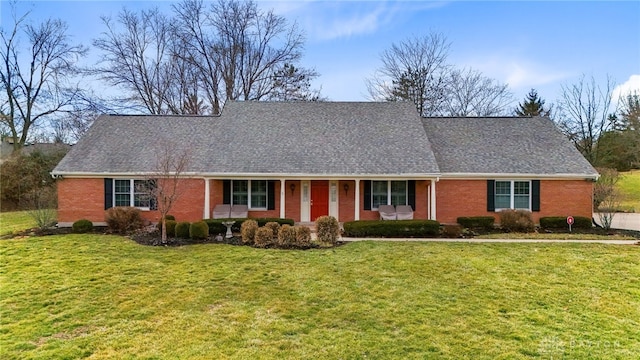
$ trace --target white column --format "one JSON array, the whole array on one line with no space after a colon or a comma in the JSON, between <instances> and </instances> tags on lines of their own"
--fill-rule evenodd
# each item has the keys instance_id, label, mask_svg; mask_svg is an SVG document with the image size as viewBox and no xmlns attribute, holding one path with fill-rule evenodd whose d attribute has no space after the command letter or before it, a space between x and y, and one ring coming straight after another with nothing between
<instances>
[{"instance_id":1,"label":"white column","mask_svg":"<svg viewBox=\"0 0 640 360\"><path fill-rule=\"evenodd\" d=\"M431 196L430 211L430 220L436 220L437 215L436 214L436 183L435 179L431 179L430 190Z\"/></svg>"},{"instance_id":2,"label":"white column","mask_svg":"<svg viewBox=\"0 0 640 360\"><path fill-rule=\"evenodd\" d=\"M355 207L355 219L356 221L360 220L360 184L360 179L355 179L355 197L354 201Z\"/></svg>"},{"instance_id":3,"label":"white column","mask_svg":"<svg viewBox=\"0 0 640 360\"><path fill-rule=\"evenodd\" d=\"M204 177L205 187L204 205L203 214L203 219L209 219L210 217L210 183L209 179L205 178Z\"/></svg>"},{"instance_id":4,"label":"white column","mask_svg":"<svg viewBox=\"0 0 640 360\"><path fill-rule=\"evenodd\" d=\"M280 218L285 218L285 179L280 179Z\"/></svg>"}]
</instances>

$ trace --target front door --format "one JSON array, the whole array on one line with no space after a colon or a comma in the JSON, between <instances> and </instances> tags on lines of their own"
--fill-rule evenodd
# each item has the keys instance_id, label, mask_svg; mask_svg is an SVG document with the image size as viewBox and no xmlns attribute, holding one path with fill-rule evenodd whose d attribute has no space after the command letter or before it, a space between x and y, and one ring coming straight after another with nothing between
<instances>
[{"instance_id":1,"label":"front door","mask_svg":"<svg viewBox=\"0 0 640 360\"><path fill-rule=\"evenodd\" d=\"M325 180L315 180L311 182L311 201L310 205L311 209L311 221L315 221L318 217L328 215L329 207L329 182Z\"/></svg>"}]
</instances>

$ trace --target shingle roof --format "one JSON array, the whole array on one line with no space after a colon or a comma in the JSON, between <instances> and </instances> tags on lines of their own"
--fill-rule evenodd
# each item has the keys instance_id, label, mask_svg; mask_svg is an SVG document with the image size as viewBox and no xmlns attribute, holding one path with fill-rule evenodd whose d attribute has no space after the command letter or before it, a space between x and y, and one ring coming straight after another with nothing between
<instances>
[{"instance_id":1,"label":"shingle roof","mask_svg":"<svg viewBox=\"0 0 640 360\"><path fill-rule=\"evenodd\" d=\"M487 174L584 175L588 177L596 176L597 172L556 127L550 119L539 117L509 117L499 118L492 117L488 118L424 118L423 123L442 173Z\"/></svg>"},{"instance_id":2,"label":"shingle roof","mask_svg":"<svg viewBox=\"0 0 640 360\"><path fill-rule=\"evenodd\" d=\"M220 117L156 116L100 116L88 132L54 170L53 174L92 173L112 173L123 174L143 172L153 172L156 156L161 151L163 139L168 139L178 148L190 148L192 156L189 172L210 174L373 175L438 174L439 170L424 128L414 106L407 103L335 102L228 102Z\"/></svg>"}]
</instances>

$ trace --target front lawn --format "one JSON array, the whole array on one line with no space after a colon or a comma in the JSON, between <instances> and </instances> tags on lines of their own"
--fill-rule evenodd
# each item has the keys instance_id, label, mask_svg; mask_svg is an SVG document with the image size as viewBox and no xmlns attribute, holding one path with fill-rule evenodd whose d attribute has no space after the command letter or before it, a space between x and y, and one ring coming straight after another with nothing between
<instances>
[{"instance_id":1,"label":"front lawn","mask_svg":"<svg viewBox=\"0 0 640 360\"><path fill-rule=\"evenodd\" d=\"M22 231L26 229L32 228L36 226L34 219L29 215L27 211L16 211L14 212L0 212L0 236L3 235L11 234L14 232Z\"/></svg>"},{"instance_id":2,"label":"front lawn","mask_svg":"<svg viewBox=\"0 0 640 360\"><path fill-rule=\"evenodd\" d=\"M143 247L124 237L99 235L61 235L0 241L0 359L105 358L204 359L300 359L304 358L353 359L421 359L572 358L625 359L640 358L640 247L622 246L591 244L498 244L354 242L332 249L300 251L268 250L237 246L207 244L178 247Z\"/></svg>"},{"instance_id":3,"label":"front lawn","mask_svg":"<svg viewBox=\"0 0 640 360\"><path fill-rule=\"evenodd\" d=\"M632 171L620 173L620 179L617 186L621 194L621 206L624 211L635 212L640 212L640 170L630 170Z\"/></svg>"}]
</instances>

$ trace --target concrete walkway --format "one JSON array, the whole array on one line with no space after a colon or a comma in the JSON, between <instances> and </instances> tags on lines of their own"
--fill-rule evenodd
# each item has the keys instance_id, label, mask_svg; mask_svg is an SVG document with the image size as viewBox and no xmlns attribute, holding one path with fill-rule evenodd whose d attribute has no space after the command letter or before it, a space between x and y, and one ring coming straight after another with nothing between
<instances>
[{"instance_id":1,"label":"concrete walkway","mask_svg":"<svg viewBox=\"0 0 640 360\"><path fill-rule=\"evenodd\" d=\"M364 241L376 241L399 242L446 242L469 243L595 243L615 245L636 245L640 244L640 240L579 240L581 239L569 240L543 239L480 239L476 238L466 239L436 238L354 238L342 237L341 241L349 242Z\"/></svg>"}]
</instances>

